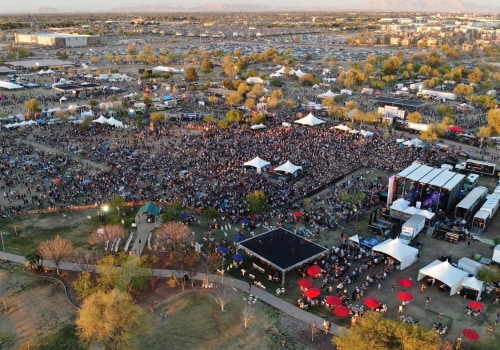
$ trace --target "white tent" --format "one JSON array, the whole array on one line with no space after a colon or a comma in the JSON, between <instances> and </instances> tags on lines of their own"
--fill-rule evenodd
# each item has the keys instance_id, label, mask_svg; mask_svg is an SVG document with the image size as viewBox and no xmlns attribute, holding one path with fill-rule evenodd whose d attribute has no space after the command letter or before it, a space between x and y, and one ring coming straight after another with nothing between
<instances>
[{"instance_id":1,"label":"white tent","mask_svg":"<svg viewBox=\"0 0 500 350\"><path fill-rule=\"evenodd\" d=\"M359 246L360 242L359 237L358 235L354 235L350 237L349 236L349 240L353 242L358 244Z\"/></svg>"},{"instance_id":2,"label":"white tent","mask_svg":"<svg viewBox=\"0 0 500 350\"><path fill-rule=\"evenodd\" d=\"M10 90L17 90L25 88L21 85L5 81L0 81L0 88Z\"/></svg>"},{"instance_id":3,"label":"white tent","mask_svg":"<svg viewBox=\"0 0 500 350\"><path fill-rule=\"evenodd\" d=\"M183 72L185 70L183 69L177 69L172 67L158 66L154 68L153 67L152 71L162 72L179 73Z\"/></svg>"},{"instance_id":4,"label":"white tent","mask_svg":"<svg viewBox=\"0 0 500 350\"><path fill-rule=\"evenodd\" d=\"M309 114L302 118L294 121L294 123L305 125L313 126L318 125L325 123L325 121L320 119L316 117L311 113L309 113Z\"/></svg>"},{"instance_id":5,"label":"white tent","mask_svg":"<svg viewBox=\"0 0 500 350\"><path fill-rule=\"evenodd\" d=\"M360 131L361 135L362 135L366 137L371 137L373 136L373 132L372 131L362 130Z\"/></svg>"},{"instance_id":6,"label":"white tent","mask_svg":"<svg viewBox=\"0 0 500 350\"><path fill-rule=\"evenodd\" d=\"M337 94L333 92L329 89L327 92L320 94L317 95L318 98L322 98L333 97L340 96L340 94Z\"/></svg>"},{"instance_id":7,"label":"white tent","mask_svg":"<svg viewBox=\"0 0 500 350\"><path fill-rule=\"evenodd\" d=\"M122 122L118 120L113 117L111 117L105 122L108 124L115 127L123 128L124 126L123 122Z\"/></svg>"},{"instance_id":8,"label":"white tent","mask_svg":"<svg viewBox=\"0 0 500 350\"><path fill-rule=\"evenodd\" d=\"M400 263L399 269L402 270L408 267L414 263L418 260L418 249L410 246L401 242L402 241L398 238L394 239L389 239L373 247L373 251L377 251L384 254L388 255L399 261Z\"/></svg>"},{"instance_id":9,"label":"white tent","mask_svg":"<svg viewBox=\"0 0 500 350\"><path fill-rule=\"evenodd\" d=\"M95 123L97 123L104 124L108 122L107 118L106 118L102 115L100 115L98 119L92 121Z\"/></svg>"},{"instance_id":10,"label":"white tent","mask_svg":"<svg viewBox=\"0 0 500 350\"><path fill-rule=\"evenodd\" d=\"M306 74L307 73L305 73L299 68L298 70L294 72L295 75L299 78L300 78Z\"/></svg>"},{"instance_id":11,"label":"white tent","mask_svg":"<svg viewBox=\"0 0 500 350\"><path fill-rule=\"evenodd\" d=\"M481 300L481 294L484 289L484 282L477 279L477 278L473 276L471 277L466 277L462 282L462 287L465 288L474 290L478 292L476 300Z\"/></svg>"},{"instance_id":12,"label":"white tent","mask_svg":"<svg viewBox=\"0 0 500 350\"><path fill-rule=\"evenodd\" d=\"M257 169L257 173L261 173L262 169L263 168L270 165L270 163L264 160L257 156L253 159L249 161L244 163L244 166L247 167L252 167Z\"/></svg>"},{"instance_id":13,"label":"white tent","mask_svg":"<svg viewBox=\"0 0 500 350\"><path fill-rule=\"evenodd\" d=\"M295 165L289 161L287 161L287 162L275 168L275 172L280 172L290 174L295 177L297 173L298 172L302 170L302 167L300 166Z\"/></svg>"},{"instance_id":14,"label":"white tent","mask_svg":"<svg viewBox=\"0 0 500 350\"><path fill-rule=\"evenodd\" d=\"M422 280L426 276L432 277L450 287L450 296L456 294L460 289L462 285L464 278L468 277L468 273L457 268L453 266L447 261L443 262L439 260L436 260L424 267L419 270L418 281Z\"/></svg>"},{"instance_id":15,"label":"white tent","mask_svg":"<svg viewBox=\"0 0 500 350\"><path fill-rule=\"evenodd\" d=\"M335 125L334 129L345 131L350 131L351 129L351 128L345 125L341 124L336 126Z\"/></svg>"},{"instance_id":16,"label":"white tent","mask_svg":"<svg viewBox=\"0 0 500 350\"><path fill-rule=\"evenodd\" d=\"M266 128L267 126L261 123L261 124L252 125L250 128L253 130L256 130Z\"/></svg>"},{"instance_id":17,"label":"white tent","mask_svg":"<svg viewBox=\"0 0 500 350\"><path fill-rule=\"evenodd\" d=\"M500 245L496 245L494 248L493 255L491 260L494 262L500 263Z\"/></svg>"}]
</instances>

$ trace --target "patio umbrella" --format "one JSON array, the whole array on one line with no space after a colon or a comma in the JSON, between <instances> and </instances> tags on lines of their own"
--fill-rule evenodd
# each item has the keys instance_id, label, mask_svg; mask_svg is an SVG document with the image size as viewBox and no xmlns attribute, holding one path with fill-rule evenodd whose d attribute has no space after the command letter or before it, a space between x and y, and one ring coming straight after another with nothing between
<instances>
[{"instance_id":1,"label":"patio umbrella","mask_svg":"<svg viewBox=\"0 0 500 350\"><path fill-rule=\"evenodd\" d=\"M239 235L238 236L234 236L233 239L234 241L238 243L246 239L244 238L246 237Z\"/></svg>"},{"instance_id":2,"label":"patio umbrella","mask_svg":"<svg viewBox=\"0 0 500 350\"><path fill-rule=\"evenodd\" d=\"M342 299L340 297L331 295L333 296L328 296L325 298L325 302L330 305L337 306L343 305L342 304Z\"/></svg>"},{"instance_id":3,"label":"patio umbrella","mask_svg":"<svg viewBox=\"0 0 500 350\"><path fill-rule=\"evenodd\" d=\"M467 329L463 329L462 334L468 339L472 340L476 340L480 338L480 337L477 331L474 331L476 330L465 328Z\"/></svg>"},{"instance_id":4,"label":"patio umbrella","mask_svg":"<svg viewBox=\"0 0 500 350\"><path fill-rule=\"evenodd\" d=\"M398 284L404 288L406 288L405 289L410 287L413 286L413 280L412 280L408 278L402 278L398 280Z\"/></svg>"},{"instance_id":5,"label":"patio umbrella","mask_svg":"<svg viewBox=\"0 0 500 350\"><path fill-rule=\"evenodd\" d=\"M244 254L240 253L237 253L233 255L233 260L238 261L242 261L244 258Z\"/></svg>"},{"instance_id":6,"label":"patio umbrella","mask_svg":"<svg viewBox=\"0 0 500 350\"><path fill-rule=\"evenodd\" d=\"M226 247L217 247L216 251L217 253L221 253L225 254L228 253L228 248Z\"/></svg>"},{"instance_id":7,"label":"patio umbrella","mask_svg":"<svg viewBox=\"0 0 500 350\"><path fill-rule=\"evenodd\" d=\"M316 298L321 294L321 290L318 288L311 288L306 291L305 296L312 299Z\"/></svg>"},{"instance_id":8,"label":"patio umbrella","mask_svg":"<svg viewBox=\"0 0 500 350\"><path fill-rule=\"evenodd\" d=\"M241 223L244 225L246 225L250 224L251 221L249 220L251 219L245 218L242 220L241 219Z\"/></svg>"},{"instance_id":9,"label":"patio umbrella","mask_svg":"<svg viewBox=\"0 0 500 350\"><path fill-rule=\"evenodd\" d=\"M467 305L468 306L473 309L477 310L481 310L484 309L484 304L478 301L473 300L468 302Z\"/></svg>"},{"instance_id":10,"label":"patio umbrella","mask_svg":"<svg viewBox=\"0 0 500 350\"><path fill-rule=\"evenodd\" d=\"M311 265L307 270L307 274L310 276L316 276L320 274L321 272L321 267L317 265Z\"/></svg>"},{"instance_id":11,"label":"patio umbrella","mask_svg":"<svg viewBox=\"0 0 500 350\"><path fill-rule=\"evenodd\" d=\"M334 308L333 313L337 316L341 317L345 317L349 315L350 313L350 309L346 306L341 305Z\"/></svg>"},{"instance_id":12,"label":"patio umbrella","mask_svg":"<svg viewBox=\"0 0 500 350\"><path fill-rule=\"evenodd\" d=\"M304 213L302 212L294 212L292 215L297 218L304 216Z\"/></svg>"},{"instance_id":13,"label":"patio umbrella","mask_svg":"<svg viewBox=\"0 0 500 350\"><path fill-rule=\"evenodd\" d=\"M401 291L397 293L398 298L403 301L407 302L413 300L413 295L409 292L405 291Z\"/></svg>"},{"instance_id":14,"label":"patio umbrella","mask_svg":"<svg viewBox=\"0 0 500 350\"><path fill-rule=\"evenodd\" d=\"M182 213L181 216L182 219L187 219L191 216L187 213Z\"/></svg>"},{"instance_id":15,"label":"patio umbrella","mask_svg":"<svg viewBox=\"0 0 500 350\"><path fill-rule=\"evenodd\" d=\"M464 133L464 129L461 128L461 127L454 125L450 125L452 126L449 126L448 130L453 132L460 133Z\"/></svg>"},{"instance_id":16,"label":"patio umbrella","mask_svg":"<svg viewBox=\"0 0 500 350\"><path fill-rule=\"evenodd\" d=\"M372 297L369 297L365 298L364 302L366 306L372 309L374 309L380 306L380 302L376 298Z\"/></svg>"},{"instance_id":17,"label":"patio umbrella","mask_svg":"<svg viewBox=\"0 0 500 350\"><path fill-rule=\"evenodd\" d=\"M313 286L313 282L311 280L305 279L300 279L298 282L298 283L300 287L308 289L312 287Z\"/></svg>"}]
</instances>

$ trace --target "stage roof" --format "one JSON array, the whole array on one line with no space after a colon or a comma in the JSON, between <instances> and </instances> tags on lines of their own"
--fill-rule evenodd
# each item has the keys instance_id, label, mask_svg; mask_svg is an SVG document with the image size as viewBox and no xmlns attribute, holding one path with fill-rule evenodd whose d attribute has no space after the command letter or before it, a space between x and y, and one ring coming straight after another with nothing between
<instances>
[{"instance_id":1,"label":"stage roof","mask_svg":"<svg viewBox=\"0 0 500 350\"><path fill-rule=\"evenodd\" d=\"M417 109L424 106L428 104L428 102L424 101L419 101L402 99L385 97L377 97L372 99L374 102L379 104L380 105L390 105L400 107L405 107L415 109Z\"/></svg>"},{"instance_id":2,"label":"stage roof","mask_svg":"<svg viewBox=\"0 0 500 350\"><path fill-rule=\"evenodd\" d=\"M266 262L282 272L288 271L310 261L327 253L329 249L282 228L278 228L267 232L245 240L238 243L239 247L244 250L250 255L253 255Z\"/></svg>"}]
</instances>

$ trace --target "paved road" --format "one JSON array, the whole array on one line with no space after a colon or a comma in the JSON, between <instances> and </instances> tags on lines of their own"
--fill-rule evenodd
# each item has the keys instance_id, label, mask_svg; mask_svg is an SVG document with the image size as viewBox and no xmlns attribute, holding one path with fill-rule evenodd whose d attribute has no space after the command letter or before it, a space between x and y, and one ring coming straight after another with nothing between
<instances>
[{"instance_id":1,"label":"paved road","mask_svg":"<svg viewBox=\"0 0 500 350\"><path fill-rule=\"evenodd\" d=\"M269 292L253 285L249 292L249 286L247 282L231 278L224 278L224 283L242 292L241 298L247 297L250 293L262 301L273 307L294 317L310 325L316 322L319 330L323 330L323 323L324 319L290 304L283 300L273 294L274 290ZM7 253L2 253L2 260L6 260L12 262L20 264L25 264L26 260L23 256ZM180 271L159 269L153 269L153 275L162 277L179 276L182 274ZM73 271L83 271L81 264L66 262L61 262L58 269ZM221 280L221 276L211 274L199 273L193 278L200 281L207 277L211 281L217 283ZM341 330L345 329L332 323L330 333L334 335L340 335ZM46 267L55 267L54 261L43 260L42 265ZM85 267L93 271L95 266Z\"/></svg>"}]
</instances>

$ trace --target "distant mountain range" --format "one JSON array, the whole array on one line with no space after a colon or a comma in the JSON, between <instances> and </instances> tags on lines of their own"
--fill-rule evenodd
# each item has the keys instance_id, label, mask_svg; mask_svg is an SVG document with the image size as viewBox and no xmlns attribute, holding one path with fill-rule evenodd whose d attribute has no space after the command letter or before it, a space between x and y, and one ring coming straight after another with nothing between
<instances>
[{"instance_id":1,"label":"distant mountain range","mask_svg":"<svg viewBox=\"0 0 500 350\"><path fill-rule=\"evenodd\" d=\"M500 13L500 2L489 5L481 5L476 3L472 0L442 0L438 1L434 0L368 0L361 4L354 4L351 6L339 5L332 2L326 2L322 7L308 5L306 0L302 6L279 6L267 3L234 3L230 4L219 2L207 2L199 6L193 7L179 5L171 3L167 5L159 4L155 5L146 3L135 5L115 7L110 9L103 8L86 11L90 12L133 13L150 13L154 12L161 13L198 12L281 12L285 11L290 12L358 11L361 12L394 12L465 13ZM36 13L59 13L84 12L80 9L68 7L58 9L45 6L37 8Z\"/></svg>"}]
</instances>

